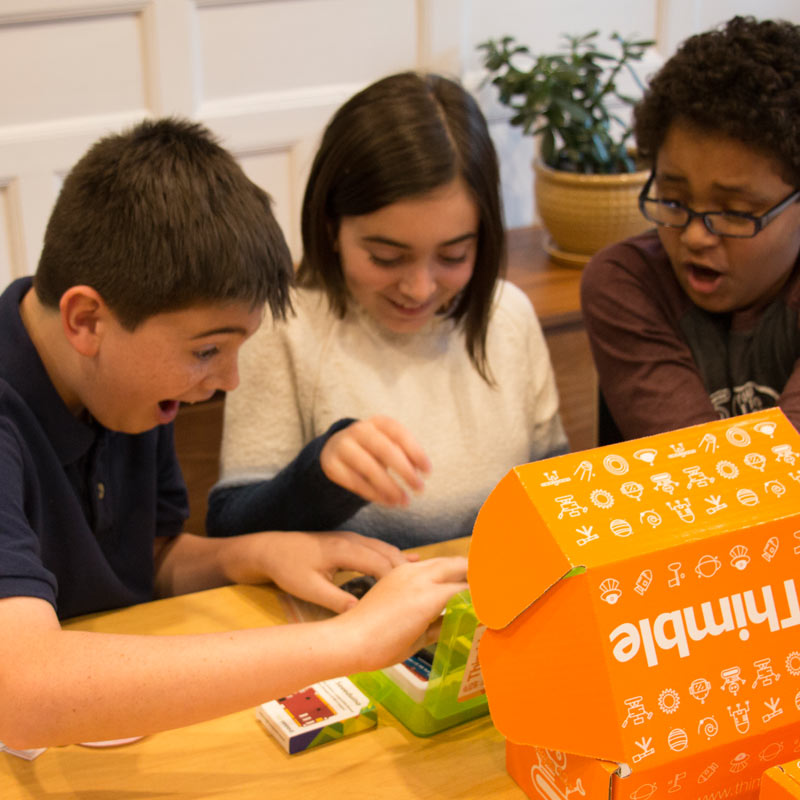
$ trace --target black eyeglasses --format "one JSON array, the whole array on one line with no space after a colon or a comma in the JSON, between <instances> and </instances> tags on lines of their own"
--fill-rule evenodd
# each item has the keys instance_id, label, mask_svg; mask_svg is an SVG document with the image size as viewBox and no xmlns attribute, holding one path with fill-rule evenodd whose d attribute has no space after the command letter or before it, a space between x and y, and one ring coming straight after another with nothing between
<instances>
[{"instance_id":1,"label":"black eyeglasses","mask_svg":"<svg viewBox=\"0 0 800 800\"><path fill-rule=\"evenodd\" d=\"M655 178L655 172L651 174L639 196L639 207L643 215L652 222L664 227L680 229L686 228L695 217L700 218L708 231L717 236L737 238L750 238L756 235L782 212L800 198L800 190L796 190L759 217L745 212L727 211L697 212L679 202L647 197Z\"/></svg>"}]
</instances>

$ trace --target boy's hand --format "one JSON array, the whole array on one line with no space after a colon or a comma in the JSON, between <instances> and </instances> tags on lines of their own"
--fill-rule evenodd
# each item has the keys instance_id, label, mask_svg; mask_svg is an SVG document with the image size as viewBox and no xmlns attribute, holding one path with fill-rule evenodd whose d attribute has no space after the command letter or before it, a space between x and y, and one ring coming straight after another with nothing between
<instances>
[{"instance_id":1,"label":"boy's hand","mask_svg":"<svg viewBox=\"0 0 800 800\"><path fill-rule=\"evenodd\" d=\"M338 613L353 607L358 602L354 596L336 586L332 580L336 572L343 570L359 572L381 578L397 566L420 558L415 554L406 554L397 548L380 540L350 532L342 531L315 533L293 532L269 532L233 537L227 541L231 543L238 539L248 548L236 558L238 568L228 572L230 579L240 583L255 583L270 579L280 588L302 599L321 605Z\"/></svg>"},{"instance_id":2,"label":"boy's hand","mask_svg":"<svg viewBox=\"0 0 800 800\"><path fill-rule=\"evenodd\" d=\"M462 557L440 557L400 565L376 583L353 608L335 619L335 623L346 627L347 635L354 637L355 652L359 653L360 669L368 670L382 668L399 662L438 638L441 621L440 613L452 595L469 587L466 580L467 559Z\"/></svg>"},{"instance_id":3,"label":"boy's hand","mask_svg":"<svg viewBox=\"0 0 800 800\"><path fill-rule=\"evenodd\" d=\"M378 415L352 424L334 434L326 443L320 455L320 463L324 473L331 480L368 501L390 506L408 505L409 500L406 486L417 493L425 487L422 475L430 472L431 465L424 451L407 429L394 419Z\"/></svg>"}]
</instances>

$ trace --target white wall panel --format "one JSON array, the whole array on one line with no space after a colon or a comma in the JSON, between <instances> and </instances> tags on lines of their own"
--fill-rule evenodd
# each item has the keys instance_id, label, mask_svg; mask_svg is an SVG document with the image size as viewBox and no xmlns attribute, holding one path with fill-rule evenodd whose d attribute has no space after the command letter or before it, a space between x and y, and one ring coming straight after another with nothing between
<instances>
[{"instance_id":1,"label":"white wall panel","mask_svg":"<svg viewBox=\"0 0 800 800\"><path fill-rule=\"evenodd\" d=\"M508 33L538 49L555 47L562 32L617 31L658 38L658 46L643 70L655 68L683 38L737 13L784 17L800 23L800 0L605 0L441 0L0 0L0 211L0 283L35 268L47 219L63 175L97 137L127 127L147 115L183 115L205 122L237 156L250 176L274 197L277 216L296 258L300 255L299 214L304 182L322 129L337 106L358 89L385 74L405 69L430 69L461 77L479 95L500 154L507 222L514 227L535 220L532 196L532 141L507 125L507 114L480 85L483 74L476 45L487 38Z\"/></svg>"},{"instance_id":2,"label":"white wall panel","mask_svg":"<svg viewBox=\"0 0 800 800\"><path fill-rule=\"evenodd\" d=\"M736 15L750 15L760 19L772 18L788 20L795 23L800 23L800 0L662 0L659 15L660 44L664 52L672 53L684 39L693 34L710 28L724 22Z\"/></svg>"},{"instance_id":3,"label":"white wall panel","mask_svg":"<svg viewBox=\"0 0 800 800\"><path fill-rule=\"evenodd\" d=\"M6 76L0 103L0 175L8 176L7 221L11 229L9 271L13 277L34 271L50 210L59 190L62 177L97 137L127 126L151 112L157 83L153 78L157 71L147 23L152 0L4 0L0 4L0 74Z\"/></svg>"},{"instance_id":4,"label":"white wall panel","mask_svg":"<svg viewBox=\"0 0 800 800\"><path fill-rule=\"evenodd\" d=\"M251 180L262 188L272 197L274 213L279 224L290 240L290 245L295 261L300 255L299 242L297 238L292 217L292 209L299 205L299 200L295 197L292 180L292 154L290 149L265 149L260 151L252 152L233 151L244 171ZM290 231L293 235L289 236Z\"/></svg>"},{"instance_id":5,"label":"white wall panel","mask_svg":"<svg viewBox=\"0 0 800 800\"><path fill-rule=\"evenodd\" d=\"M0 25L0 73L13 82L13 91L3 92L0 108L0 126L64 119L145 108L146 103L140 14L117 14L37 22Z\"/></svg>"},{"instance_id":6,"label":"white wall panel","mask_svg":"<svg viewBox=\"0 0 800 800\"><path fill-rule=\"evenodd\" d=\"M415 63L417 38L415 4L406 0L269 0L264 2L201 4L198 17L203 102L244 94L288 91L328 83L367 83L377 75L407 68Z\"/></svg>"},{"instance_id":7,"label":"white wall panel","mask_svg":"<svg viewBox=\"0 0 800 800\"><path fill-rule=\"evenodd\" d=\"M466 63L466 49L471 47L468 38L471 20L471 0L417 0L418 56L416 66L422 70L437 72L450 76L460 76Z\"/></svg>"},{"instance_id":8,"label":"white wall panel","mask_svg":"<svg viewBox=\"0 0 800 800\"><path fill-rule=\"evenodd\" d=\"M583 0L559 0L558 4L546 0L473 0L467 30L468 40L471 46L464 67L468 71L478 68L480 55L475 48L480 42L505 35L511 35L535 51L551 50L561 44L563 34L578 35L598 29L603 37L617 30L621 35L637 34L645 38L653 38L656 32L656 3L633 0L606 0L600 3Z\"/></svg>"},{"instance_id":9,"label":"white wall panel","mask_svg":"<svg viewBox=\"0 0 800 800\"><path fill-rule=\"evenodd\" d=\"M19 242L18 235L19 228L17 224L11 185L0 182L0 285L4 286L21 272L18 272L19 256L18 249L14 244Z\"/></svg>"},{"instance_id":10,"label":"white wall panel","mask_svg":"<svg viewBox=\"0 0 800 800\"><path fill-rule=\"evenodd\" d=\"M800 2L796 0L771 0L767 3L759 2L755 0L704 0L700 5L700 10L697 20L699 29L703 30L724 21L737 14L742 15L751 15L761 18L768 16L772 18L788 20L800 24Z\"/></svg>"},{"instance_id":11,"label":"white wall panel","mask_svg":"<svg viewBox=\"0 0 800 800\"><path fill-rule=\"evenodd\" d=\"M144 59L150 109L157 115L168 114L190 116L194 114L198 101L200 89L200 72L198 67L197 48L196 9L193 0L145 0L142 16Z\"/></svg>"},{"instance_id":12,"label":"white wall panel","mask_svg":"<svg viewBox=\"0 0 800 800\"><path fill-rule=\"evenodd\" d=\"M301 254L300 233L300 210L305 183L322 130L335 109L355 91L360 88L361 84L347 84L297 92L286 92L246 96L202 105L198 110L198 116L218 137L223 145L235 155L249 176L273 197L275 214L285 234L294 258L298 260Z\"/></svg>"}]
</instances>

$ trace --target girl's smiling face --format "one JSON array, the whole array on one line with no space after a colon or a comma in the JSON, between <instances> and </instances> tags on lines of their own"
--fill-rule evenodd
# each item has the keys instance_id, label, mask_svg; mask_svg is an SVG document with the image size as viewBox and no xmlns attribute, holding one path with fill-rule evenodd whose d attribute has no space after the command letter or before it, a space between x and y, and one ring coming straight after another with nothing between
<instances>
[{"instance_id":1,"label":"girl's smiling face","mask_svg":"<svg viewBox=\"0 0 800 800\"><path fill-rule=\"evenodd\" d=\"M470 280L475 264L479 223L479 210L464 182L459 178L424 195L403 199L365 215L344 217L340 221L337 242L345 282L351 296L371 317L389 330L399 333L411 333L420 330L441 310L445 309Z\"/></svg>"},{"instance_id":2,"label":"girl's smiling face","mask_svg":"<svg viewBox=\"0 0 800 800\"><path fill-rule=\"evenodd\" d=\"M737 239L718 236L708 231L700 218L694 218L684 230L658 227L658 234L681 286L695 304L709 312L728 312L767 302L777 294L790 274L800 251L800 203L795 203L775 218L754 237ZM651 192L663 200L677 201L696 211L736 211L760 216L796 189L783 180L774 161L737 140L703 130L679 121L672 125L657 155L654 186Z\"/></svg>"}]
</instances>

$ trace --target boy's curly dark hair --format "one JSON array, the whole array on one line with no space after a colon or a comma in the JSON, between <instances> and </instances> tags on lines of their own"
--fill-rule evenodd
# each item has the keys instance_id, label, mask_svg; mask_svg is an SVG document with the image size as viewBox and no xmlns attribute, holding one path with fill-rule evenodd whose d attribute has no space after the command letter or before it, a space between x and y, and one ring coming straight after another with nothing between
<instances>
[{"instance_id":1,"label":"boy's curly dark hair","mask_svg":"<svg viewBox=\"0 0 800 800\"><path fill-rule=\"evenodd\" d=\"M736 16L719 28L690 37L653 77L643 98L634 111L635 134L641 157L654 161L672 122L679 119L711 132L717 132L737 140L778 161L782 179L796 187L800 187L800 25L782 21L758 21L752 17Z\"/></svg>"}]
</instances>

